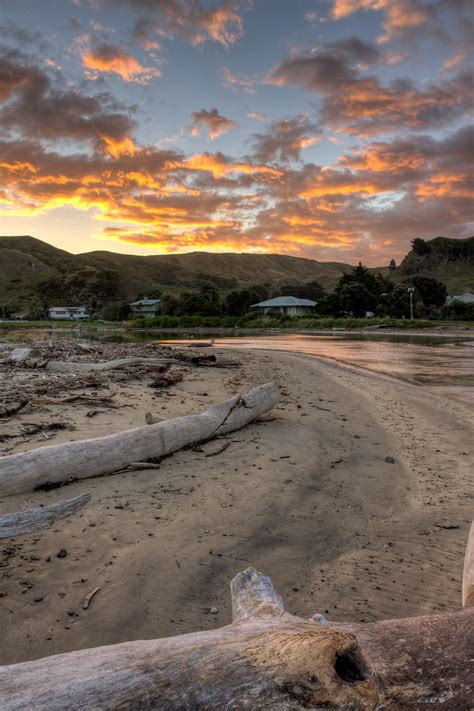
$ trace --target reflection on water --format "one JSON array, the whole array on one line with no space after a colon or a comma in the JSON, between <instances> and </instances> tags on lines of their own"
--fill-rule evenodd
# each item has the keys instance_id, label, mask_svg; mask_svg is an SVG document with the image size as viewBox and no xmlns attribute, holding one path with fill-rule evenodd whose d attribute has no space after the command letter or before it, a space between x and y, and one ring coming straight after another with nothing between
<instances>
[{"instance_id":1,"label":"reflection on water","mask_svg":"<svg viewBox=\"0 0 474 711\"><path fill-rule=\"evenodd\" d=\"M403 335L372 335L346 334L330 335L281 334L273 336L246 336L238 338L216 338L215 347L280 350L319 356L393 376L427 387L435 392L474 403L474 341L463 340L463 338ZM177 343L192 343L192 341L173 341Z\"/></svg>"}]
</instances>

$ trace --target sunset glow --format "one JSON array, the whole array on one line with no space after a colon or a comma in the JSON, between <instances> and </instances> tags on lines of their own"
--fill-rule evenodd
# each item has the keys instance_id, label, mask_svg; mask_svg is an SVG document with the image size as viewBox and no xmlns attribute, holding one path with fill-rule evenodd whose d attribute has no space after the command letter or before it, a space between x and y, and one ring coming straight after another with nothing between
<instances>
[{"instance_id":1,"label":"sunset glow","mask_svg":"<svg viewBox=\"0 0 474 711\"><path fill-rule=\"evenodd\" d=\"M469 62L470 3L441 0L211 0L22 0L12 3L0 0L4 40L0 50L0 221L2 234L30 234L72 252L103 250L141 254L184 252L196 250L283 253L323 260L382 264L405 255L413 237L465 237L471 235L472 177L470 165L474 131L467 125L472 101L472 78Z\"/></svg>"}]
</instances>

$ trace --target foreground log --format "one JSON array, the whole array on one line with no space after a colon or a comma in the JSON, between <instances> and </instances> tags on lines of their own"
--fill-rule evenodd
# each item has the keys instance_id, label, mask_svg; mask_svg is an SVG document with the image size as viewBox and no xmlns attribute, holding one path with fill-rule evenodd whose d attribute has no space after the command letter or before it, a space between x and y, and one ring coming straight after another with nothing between
<instances>
[{"instance_id":1,"label":"foreground log","mask_svg":"<svg viewBox=\"0 0 474 711\"><path fill-rule=\"evenodd\" d=\"M232 580L233 624L220 629L159 640L134 642L74 652L0 668L0 706L3 711L26 709L61 711L65 709L153 709L166 711L192 709L278 709L285 710L318 708L374 709L380 697L378 685L352 635L320 627L314 623L284 613L281 599L274 591L270 580L253 569L249 569Z\"/></svg>"},{"instance_id":2,"label":"foreground log","mask_svg":"<svg viewBox=\"0 0 474 711\"><path fill-rule=\"evenodd\" d=\"M77 512L90 500L90 493L85 493L71 499L61 501L51 505L47 506L30 509L0 516L0 539L8 538L35 532L49 527L56 521L69 516Z\"/></svg>"},{"instance_id":3,"label":"foreground log","mask_svg":"<svg viewBox=\"0 0 474 711\"><path fill-rule=\"evenodd\" d=\"M48 484L58 484L68 480L94 477L119 471L125 469L130 463L155 459L172 453L190 444L194 444L211 439L216 436L240 429L259 416L275 407L279 399L279 391L276 385L269 383L253 390L243 396L238 395L198 415L189 415L99 438L48 446L0 458L0 495L8 495L30 491Z\"/></svg>"},{"instance_id":4,"label":"foreground log","mask_svg":"<svg viewBox=\"0 0 474 711\"><path fill-rule=\"evenodd\" d=\"M158 640L133 642L63 654L35 661L0 667L0 707L3 711L83 709L97 710L146 708L166 711L240 709L299 711L304 709L399 710L428 708L461 711L471 709L474 696L474 677L469 666L474 642L474 607L455 613L364 624L321 624L321 614L306 620L284 612L283 602L267 577L250 567L231 581L232 624L220 629ZM471 580L469 545L466 556L467 580Z\"/></svg>"}]
</instances>

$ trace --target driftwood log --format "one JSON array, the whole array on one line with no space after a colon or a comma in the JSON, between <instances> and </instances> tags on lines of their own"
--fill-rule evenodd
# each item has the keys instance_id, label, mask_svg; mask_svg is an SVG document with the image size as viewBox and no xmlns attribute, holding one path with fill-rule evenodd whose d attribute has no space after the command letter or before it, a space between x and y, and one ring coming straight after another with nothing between
<instances>
[{"instance_id":1,"label":"driftwood log","mask_svg":"<svg viewBox=\"0 0 474 711\"><path fill-rule=\"evenodd\" d=\"M90 500L90 493L85 493L70 499L61 501L48 506L40 507L17 512L0 516L0 539L3 539L34 532L47 528L56 521L69 516L77 512Z\"/></svg>"},{"instance_id":2,"label":"driftwood log","mask_svg":"<svg viewBox=\"0 0 474 711\"><path fill-rule=\"evenodd\" d=\"M474 642L474 607L456 613L351 625L328 624L320 614L308 620L285 613L281 597L275 591L269 578L250 568L235 577L231 583L232 623L220 629L158 640L133 642L69 653L0 668L0 707L5 711L18 711L28 708L40 711L127 709L153 709L167 711L264 709L282 711L297 711L305 709L444 709L448 711L469 711L474 697L474 676L469 666ZM470 560L469 545L466 560Z\"/></svg>"},{"instance_id":3,"label":"driftwood log","mask_svg":"<svg viewBox=\"0 0 474 711\"><path fill-rule=\"evenodd\" d=\"M148 357L131 357L121 359L99 362L76 362L51 360L46 363L45 368L50 371L57 372L73 373L105 371L130 367L134 366L165 367L176 362L175 359L162 357L152 358Z\"/></svg>"},{"instance_id":4,"label":"driftwood log","mask_svg":"<svg viewBox=\"0 0 474 711\"><path fill-rule=\"evenodd\" d=\"M240 429L259 416L275 407L279 400L279 388L270 383L254 389L242 397L238 395L213 407L201 414L174 418L150 426L146 426L98 438L52 445L0 458L0 495L9 495L31 491L47 484L57 484L72 479L90 478L123 470L132 462L139 462L168 455L188 445L208 440L225 433Z\"/></svg>"}]
</instances>

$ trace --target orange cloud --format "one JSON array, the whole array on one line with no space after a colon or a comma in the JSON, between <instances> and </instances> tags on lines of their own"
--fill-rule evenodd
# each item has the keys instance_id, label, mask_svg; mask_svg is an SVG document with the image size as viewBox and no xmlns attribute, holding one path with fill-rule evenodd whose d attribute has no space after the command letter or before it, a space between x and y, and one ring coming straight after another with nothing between
<instances>
[{"instance_id":1,"label":"orange cloud","mask_svg":"<svg viewBox=\"0 0 474 711\"><path fill-rule=\"evenodd\" d=\"M191 128L191 132L193 136L199 136L201 126L206 128L210 139L213 140L229 132L229 131L237 126L236 122L219 114L217 108L213 108L210 110L203 109L192 113L191 116L193 124Z\"/></svg>"},{"instance_id":2,"label":"orange cloud","mask_svg":"<svg viewBox=\"0 0 474 711\"><path fill-rule=\"evenodd\" d=\"M104 135L100 136L106 147L106 152L111 156L116 158L123 155L134 155L137 153L137 149L134 144L132 139L129 137L117 140L110 136Z\"/></svg>"},{"instance_id":3,"label":"orange cloud","mask_svg":"<svg viewBox=\"0 0 474 711\"><path fill-rule=\"evenodd\" d=\"M125 81L129 82L146 83L154 78L159 78L161 74L160 70L156 68L142 66L135 57L119 47L103 44L93 50L86 51L82 56L82 60L83 66L90 70L97 72L103 72L114 73L118 75Z\"/></svg>"}]
</instances>

